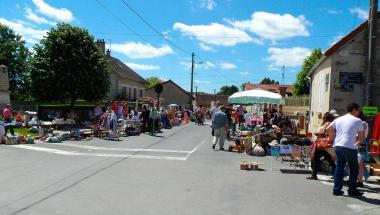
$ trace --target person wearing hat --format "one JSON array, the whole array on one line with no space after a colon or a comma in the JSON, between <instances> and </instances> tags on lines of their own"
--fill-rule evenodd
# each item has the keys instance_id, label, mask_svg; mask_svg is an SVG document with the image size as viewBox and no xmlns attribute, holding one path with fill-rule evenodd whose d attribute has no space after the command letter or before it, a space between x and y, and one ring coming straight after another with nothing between
<instances>
[{"instance_id":1,"label":"person wearing hat","mask_svg":"<svg viewBox=\"0 0 380 215\"><path fill-rule=\"evenodd\" d=\"M13 112L11 108L10 104L7 104L4 109L2 115L3 115L4 123L10 123L8 124L12 123ZM12 136L14 136L14 130L12 125L9 125L5 126L5 135L6 135L9 128L10 131Z\"/></svg>"},{"instance_id":2,"label":"person wearing hat","mask_svg":"<svg viewBox=\"0 0 380 215\"><path fill-rule=\"evenodd\" d=\"M336 118L340 116L335 109L330 110L329 112L332 116Z\"/></svg>"}]
</instances>

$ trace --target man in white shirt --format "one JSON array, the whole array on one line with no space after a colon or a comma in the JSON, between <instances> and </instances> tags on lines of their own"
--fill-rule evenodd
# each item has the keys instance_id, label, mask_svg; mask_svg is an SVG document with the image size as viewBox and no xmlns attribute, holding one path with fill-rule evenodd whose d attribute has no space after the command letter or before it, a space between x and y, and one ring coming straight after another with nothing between
<instances>
[{"instance_id":1,"label":"man in white shirt","mask_svg":"<svg viewBox=\"0 0 380 215\"><path fill-rule=\"evenodd\" d=\"M336 152L337 160L337 164L335 172L334 182L333 195L341 195L345 193L342 190L343 186L344 168L348 162L350 170L349 184L348 195L353 196L360 196L364 194L357 190L357 181L359 168L358 166L357 145L361 143L364 136L362 121L357 117L360 113L360 107L357 103L352 103L347 106L347 114L334 120L328 127L328 131L329 135L334 141L334 147Z\"/></svg>"}]
</instances>

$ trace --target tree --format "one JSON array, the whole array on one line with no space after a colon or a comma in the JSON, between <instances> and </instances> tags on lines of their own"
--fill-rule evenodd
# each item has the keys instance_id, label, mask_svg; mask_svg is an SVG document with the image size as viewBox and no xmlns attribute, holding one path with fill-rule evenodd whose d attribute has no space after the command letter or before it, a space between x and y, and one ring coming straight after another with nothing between
<instances>
[{"instance_id":1,"label":"tree","mask_svg":"<svg viewBox=\"0 0 380 215\"><path fill-rule=\"evenodd\" d=\"M147 83L145 85L146 88L150 88L156 86L154 85L159 84L163 82L162 79L161 79L157 77L150 77L146 79Z\"/></svg>"},{"instance_id":2,"label":"tree","mask_svg":"<svg viewBox=\"0 0 380 215\"><path fill-rule=\"evenodd\" d=\"M279 82L266 77L260 82L260 84L271 85L279 85Z\"/></svg>"},{"instance_id":3,"label":"tree","mask_svg":"<svg viewBox=\"0 0 380 215\"><path fill-rule=\"evenodd\" d=\"M323 55L321 49L314 49L309 57L307 57L304 61L300 71L297 75L293 93L296 96L305 95L309 95L310 93L310 83L308 79L308 75L311 69L320 59Z\"/></svg>"},{"instance_id":4,"label":"tree","mask_svg":"<svg viewBox=\"0 0 380 215\"><path fill-rule=\"evenodd\" d=\"M250 82L246 82L242 84L241 85L240 87L243 92L245 89L245 85L248 84L252 84Z\"/></svg>"},{"instance_id":5,"label":"tree","mask_svg":"<svg viewBox=\"0 0 380 215\"><path fill-rule=\"evenodd\" d=\"M25 45L25 41L22 40L20 35L15 34L15 32L8 27L0 23L0 64L7 66L8 68L9 83L11 94L12 99L29 99L29 76L27 62L29 56L29 52Z\"/></svg>"},{"instance_id":6,"label":"tree","mask_svg":"<svg viewBox=\"0 0 380 215\"><path fill-rule=\"evenodd\" d=\"M33 95L39 100L44 101L60 101L64 102L69 100L72 108L78 98L90 101L103 99L109 91L110 87L110 76L108 64L104 54L94 42L94 38L90 35L86 29L72 26L68 24L61 23L47 33L47 37L41 40L39 44L34 46L35 53L32 58L31 63L32 91Z\"/></svg>"},{"instance_id":7,"label":"tree","mask_svg":"<svg viewBox=\"0 0 380 215\"><path fill-rule=\"evenodd\" d=\"M221 87L219 93L218 91L218 95L224 95L229 96L239 91L238 87L234 85L230 85L232 86L225 86Z\"/></svg>"}]
</instances>

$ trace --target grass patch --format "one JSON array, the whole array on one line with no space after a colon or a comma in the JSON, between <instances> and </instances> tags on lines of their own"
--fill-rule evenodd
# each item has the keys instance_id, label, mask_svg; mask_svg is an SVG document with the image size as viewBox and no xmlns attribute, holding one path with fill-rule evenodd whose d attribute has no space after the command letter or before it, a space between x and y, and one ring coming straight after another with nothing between
<instances>
[{"instance_id":1,"label":"grass patch","mask_svg":"<svg viewBox=\"0 0 380 215\"><path fill-rule=\"evenodd\" d=\"M32 137L37 137L38 135L38 133L31 133L29 132L29 128L14 128L15 134L18 135L28 136L29 134Z\"/></svg>"}]
</instances>

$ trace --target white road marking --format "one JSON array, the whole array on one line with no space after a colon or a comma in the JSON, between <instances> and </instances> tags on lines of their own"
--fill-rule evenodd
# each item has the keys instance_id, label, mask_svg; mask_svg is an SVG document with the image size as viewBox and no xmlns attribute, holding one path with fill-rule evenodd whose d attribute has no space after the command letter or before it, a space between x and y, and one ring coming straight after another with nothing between
<instances>
[{"instance_id":1,"label":"white road marking","mask_svg":"<svg viewBox=\"0 0 380 215\"><path fill-rule=\"evenodd\" d=\"M145 148L138 149L120 148L114 148L102 147L83 145L67 143L61 143L57 145L62 145L67 146L81 148L94 150L111 151L121 151L144 152L154 152L173 153L186 153L184 154L192 153L192 151L174 150L153 149L143 149Z\"/></svg>"},{"instance_id":2,"label":"white road marking","mask_svg":"<svg viewBox=\"0 0 380 215\"><path fill-rule=\"evenodd\" d=\"M188 154L184 157L180 157L148 155L134 155L118 154L96 153L88 153L72 151L68 151L56 149L41 147L36 146L32 145L10 145L12 147L31 150L44 152L57 154L69 156L78 156L113 157L126 157L135 158L150 159L173 160L185 161L196 151L204 144L205 144L207 140L204 140L191 151L175 150L148 149L138 149L116 148L99 147L93 146L89 146L64 143L59 145L88 149L88 151L93 150L116 151L121 151L144 152L150 152L173 153L184 153Z\"/></svg>"},{"instance_id":3,"label":"white road marking","mask_svg":"<svg viewBox=\"0 0 380 215\"><path fill-rule=\"evenodd\" d=\"M86 153L71 151L67 151L55 149L39 147L35 146L27 145L12 145L12 147L31 150L45 152L63 155L70 156L82 156L103 157L117 157L122 158L126 157L131 158L154 159L163 160L171 160L186 161L188 157L180 157L162 156L142 155L136 155L116 154L95 153Z\"/></svg>"},{"instance_id":4,"label":"white road marking","mask_svg":"<svg viewBox=\"0 0 380 215\"><path fill-rule=\"evenodd\" d=\"M189 153L186 155L186 161L191 155L192 154L197 150L204 144L205 144L207 140L206 139L204 140Z\"/></svg>"}]
</instances>

